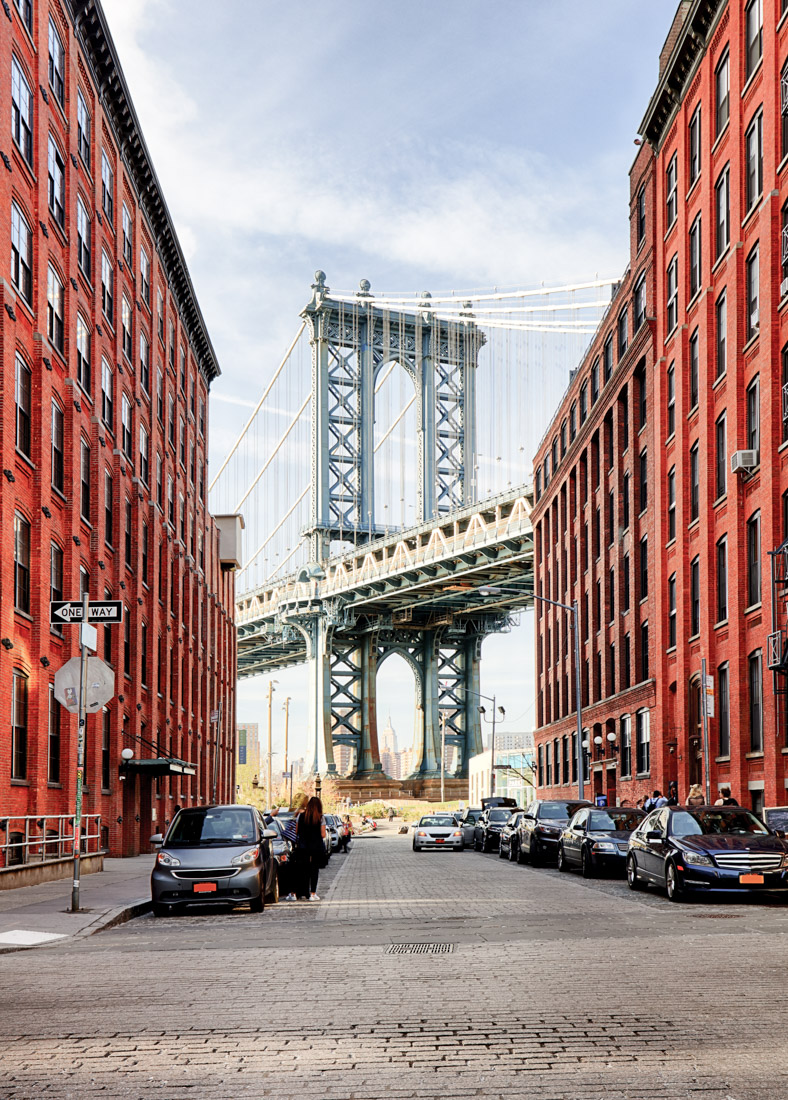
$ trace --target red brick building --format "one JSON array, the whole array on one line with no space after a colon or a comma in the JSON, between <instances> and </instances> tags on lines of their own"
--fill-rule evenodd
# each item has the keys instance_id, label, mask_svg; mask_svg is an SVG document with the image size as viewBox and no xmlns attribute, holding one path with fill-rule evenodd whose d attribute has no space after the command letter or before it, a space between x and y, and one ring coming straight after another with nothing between
<instances>
[{"instance_id":1,"label":"red brick building","mask_svg":"<svg viewBox=\"0 0 788 1100\"><path fill-rule=\"evenodd\" d=\"M116 696L103 712L87 718L84 813L101 816L100 841L113 855L147 850L152 827L170 820L175 804L190 804L232 796L235 665L233 573L223 568L219 529L205 508L209 385L220 373L177 238L139 126L100 4L92 0L8 0L0 40L0 83L7 112L0 152L0 231L6 242L0 275L0 484L0 676L0 864L19 857L19 815L40 819L26 827L33 838L52 828L46 816L73 812L76 770L76 720L53 700L53 672L77 652L77 626L50 627L50 599L117 599L124 603L124 625L99 627L99 655L115 668ZM120 774L122 748L133 749L135 760ZM175 764L145 764L157 756Z\"/></svg>"},{"instance_id":2,"label":"red brick building","mask_svg":"<svg viewBox=\"0 0 788 1100\"><path fill-rule=\"evenodd\" d=\"M691 783L706 781L700 677L703 659L714 690L714 715L708 718L708 773L712 798L726 782L741 802L755 807L785 803L788 742L783 673L768 671L786 653L786 554L772 555L788 536L788 174L788 4L783 0L687 0L681 3L661 55L659 81L640 129L647 143L638 157L653 156L653 187L646 220L653 225L655 292L653 351L647 383L650 492L644 521L649 542L648 630L652 695L648 703L650 742L648 767L625 782L621 760L622 700L602 698L594 709L618 733L615 757L619 799L675 781L682 797ZM534 516L541 528L557 488L554 480ZM543 708L537 740L544 746L555 735ZM539 676L542 702L553 681L553 667ZM536 568L541 582L547 561Z\"/></svg>"}]
</instances>

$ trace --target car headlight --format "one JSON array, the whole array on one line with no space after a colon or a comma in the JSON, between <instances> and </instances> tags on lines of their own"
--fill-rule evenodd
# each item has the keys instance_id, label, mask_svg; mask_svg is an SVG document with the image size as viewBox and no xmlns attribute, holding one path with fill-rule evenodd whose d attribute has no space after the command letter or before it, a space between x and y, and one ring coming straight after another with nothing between
<instances>
[{"instance_id":1,"label":"car headlight","mask_svg":"<svg viewBox=\"0 0 788 1100\"><path fill-rule=\"evenodd\" d=\"M427 833L424 831L419 831L418 833L417 831L417 836L424 837L426 837Z\"/></svg>"},{"instance_id":2,"label":"car headlight","mask_svg":"<svg viewBox=\"0 0 788 1100\"><path fill-rule=\"evenodd\" d=\"M615 843L607 841L598 841L593 844L594 851L605 852L617 852L617 847Z\"/></svg>"},{"instance_id":3,"label":"car headlight","mask_svg":"<svg viewBox=\"0 0 788 1100\"><path fill-rule=\"evenodd\" d=\"M788 869L788 853L783 855L781 865L782 869Z\"/></svg>"},{"instance_id":4,"label":"car headlight","mask_svg":"<svg viewBox=\"0 0 788 1100\"><path fill-rule=\"evenodd\" d=\"M699 853L687 851L683 853L683 857L688 864L707 866L714 866L713 860L709 856Z\"/></svg>"},{"instance_id":5,"label":"car headlight","mask_svg":"<svg viewBox=\"0 0 788 1100\"><path fill-rule=\"evenodd\" d=\"M459 829L452 834L455 837L462 837L462 833Z\"/></svg>"},{"instance_id":6,"label":"car headlight","mask_svg":"<svg viewBox=\"0 0 788 1100\"><path fill-rule=\"evenodd\" d=\"M160 865L165 867L180 866L180 860L165 851L159 851L157 858L157 863Z\"/></svg>"},{"instance_id":7,"label":"car headlight","mask_svg":"<svg viewBox=\"0 0 788 1100\"><path fill-rule=\"evenodd\" d=\"M249 849L235 857L231 861L232 865L247 865L252 863L258 858L260 850L259 846Z\"/></svg>"}]
</instances>

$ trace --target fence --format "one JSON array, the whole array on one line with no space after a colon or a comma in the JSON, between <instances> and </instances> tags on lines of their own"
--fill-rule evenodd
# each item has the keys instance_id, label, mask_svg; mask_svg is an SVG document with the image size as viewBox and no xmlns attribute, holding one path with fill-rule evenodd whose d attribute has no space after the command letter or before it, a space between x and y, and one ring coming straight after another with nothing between
<instances>
[{"instance_id":1,"label":"fence","mask_svg":"<svg viewBox=\"0 0 788 1100\"><path fill-rule=\"evenodd\" d=\"M0 816L0 867L23 866L57 860L72 855L74 838L73 828L74 818L68 815L28 816ZM101 826L101 816L96 814L83 815L80 850L83 855L96 854L106 849L108 842L107 828Z\"/></svg>"}]
</instances>

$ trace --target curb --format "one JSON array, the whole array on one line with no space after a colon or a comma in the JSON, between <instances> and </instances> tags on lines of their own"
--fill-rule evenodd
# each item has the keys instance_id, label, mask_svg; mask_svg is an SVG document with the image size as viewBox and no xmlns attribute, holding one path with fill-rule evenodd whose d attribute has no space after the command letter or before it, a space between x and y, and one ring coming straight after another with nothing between
<instances>
[{"instance_id":1,"label":"curb","mask_svg":"<svg viewBox=\"0 0 788 1100\"><path fill-rule=\"evenodd\" d=\"M0 946L0 955L26 951L58 947L66 943L80 940L129 921L150 911L153 905L150 897L136 899L128 904L107 910L100 914L87 926L58 940L38 944L6 946Z\"/></svg>"}]
</instances>

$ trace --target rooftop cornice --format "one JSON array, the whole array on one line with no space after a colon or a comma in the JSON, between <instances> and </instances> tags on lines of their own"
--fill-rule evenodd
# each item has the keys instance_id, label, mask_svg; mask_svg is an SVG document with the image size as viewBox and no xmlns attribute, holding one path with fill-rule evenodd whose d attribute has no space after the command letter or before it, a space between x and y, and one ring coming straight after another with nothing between
<instances>
[{"instance_id":1,"label":"rooftop cornice","mask_svg":"<svg viewBox=\"0 0 788 1100\"><path fill-rule=\"evenodd\" d=\"M168 283L175 297L201 370L209 384L221 373L173 222L150 156L100 0L67 0L67 7L74 23L75 33L90 67L105 111L111 120L123 158L139 195L141 205L153 231Z\"/></svg>"},{"instance_id":2,"label":"rooftop cornice","mask_svg":"<svg viewBox=\"0 0 788 1100\"><path fill-rule=\"evenodd\" d=\"M650 101L639 131L655 149L659 149L675 112L685 92L688 78L693 71L697 60L707 47L710 31L718 14L727 5L727 0L694 0L689 12L680 31L675 45Z\"/></svg>"}]
</instances>

